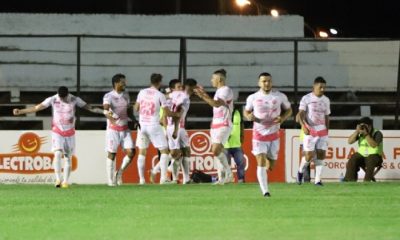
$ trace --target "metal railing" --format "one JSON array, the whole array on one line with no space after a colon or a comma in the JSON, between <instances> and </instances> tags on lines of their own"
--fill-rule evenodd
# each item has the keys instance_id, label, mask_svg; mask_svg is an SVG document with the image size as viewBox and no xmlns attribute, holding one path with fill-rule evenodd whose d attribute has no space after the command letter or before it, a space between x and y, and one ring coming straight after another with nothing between
<instances>
[{"instance_id":1,"label":"metal railing","mask_svg":"<svg viewBox=\"0 0 400 240\"><path fill-rule=\"evenodd\" d=\"M298 104L299 80L299 43L304 42L362 42L385 41L400 41L400 39L394 38L339 38L325 39L303 38L278 38L242 37L198 37L176 36L134 36L94 35L87 35L65 34L61 35L47 34L30 35L16 34L18 35L12 34L8 35L2 34L0 38L48 38L76 38L76 93L79 97L81 93L81 57L82 53L81 46L81 42L82 38L97 38L120 39L146 39L179 40L180 44L179 55L179 59L178 76L181 81L187 78L187 41L190 40L217 41L230 41L253 42L288 42L293 44L293 89L294 97L293 102L295 110ZM395 120L395 129L399 129L400 97L400 49L399 49L397 81L396 94L396 104L394 116ZM77 116L77 125L79 129L79 116Z\"/></svg>"}]
</instances>

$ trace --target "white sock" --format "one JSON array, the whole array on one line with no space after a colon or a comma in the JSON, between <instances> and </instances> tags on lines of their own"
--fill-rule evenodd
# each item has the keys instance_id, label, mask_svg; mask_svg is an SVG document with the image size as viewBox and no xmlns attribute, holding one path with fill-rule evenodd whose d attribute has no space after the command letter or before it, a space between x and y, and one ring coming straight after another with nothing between
<instances>
[{"instance_id":1,"label":"white sock","mask_svg":"<svg viewBox=\"0 0 400 240\"><path fill-rule=\"evenodd\" d=\"M145 182L144 174L145 168L145 156L140 154L139 153L137 160L137 166L139 177L139 182Z\"/></svg>"},{"instance_id":2,"label":"white sock","mask_svg":"<svg viewBox=\"0 0 400 240\"><path fill-rule=\"evenodd\" d=\"M306 161L305 156L302 156L301 161L298 172L300 173L304 173L305 168L309 166L310 162Z\"/></svg>"},{"instance_id":3,"label":"white sock","mask_svg":"<svg viewBox=\"0 0 400 240\"><path fill-rule=\"evenodd\" d=\"M124 155L126 156L124 157L121 165L120 170L123 171L128 167L131 161L131 159L128 155Z\"/></svg>"},{"instance_id":4,"label":"white sock","mask_svg":"<svg viewBox=\"0 0 400 240\"><path fill-rule=\"evenodd\" d=\"M218 158L222 165L225 172L226 176L230 174L231 176L231 169L225 154L222 152L218 155L217 159Z\"/></svg>"},{"instance_id":5,"label":"white sock","mask_svg":"<svg viewBox=\"0 0 400 240\"><path fill-rule=\"evenodd\" d=\"M269 192L268 185L267 172L267 168L265 167L257 166L257 178L259 182L260 187L263 195L267 192Z\"/></svg>"},{"instance_id":6,"label":"white sock","mask_svg":"<svg viewBox=\"0 0 400 240\"><path fill-rule=\"evenodd\" d=\"M61 181L61 164L62 152L60 151L55 151L54 153L53 166L55 174L56 180Z\"/></svg>"},{"instance_id":7,"label":"white sock","mask_svg":"<svg viewBox=\"0 0 400 240\"><path fill-rule=\"evenodd\" d=\"M113 184L113 178L115 169L115 165L114 161L108 158L107 157L106 164L107 178L108 184Z\"/></svg>"},{"instance_id":8,"label":"white sock","mask_svg":"<svg viewBox=\"0 0 400 240\"><path fill-rule=\"evenodd\" d=\"M68 183L71 169L71 158L70 156L66 156L65 158L64 169L63 168L64 173L64 177L63 181L64 183Z\"/></svg>"},{"instance_id":9,"label":"white sock","mask_svg":"<svg viewBox=\"0 0 400 240\"><path fill-rule=\"evenodd\" d=\"M190 165L189 167L190 162L190 158L188 157L183 157L182 165L183 173L183 182L184 184L189 181L190 181L189 170L190 172Z\"/></svg>"},{"instance_id":10,"label":"white sock","mask_svg":"<svg viewBox=\"0 0 400 240\"><path fill-rule=\"evenodd\" d=\"M159 173L160 171L160 161L158 161L156 165L152 168L152 173L155 174Z\"/></svg>"},{"instance_id":11,"label":"white sock","mask_svg":"<svg viewBox=\"0 0 400 240\"><path fill-rule=\"evenodd\" d=\"M217 173L218 179L219 181L223 181L226 176L224 170L224 168L221 162L219 160L216 164L218 165L216 165L217 169Z\"/></svg>"},{"instance_id":12,"label":"white sock","mask_svg":"<svg viewBox=\"0 0 400 240\"><path fill-rule=\"evenodd\" d=\"M171 172L172 174L173 170L173 166L175 161L175 159L173 159L169 154L169 160L167 165L168 167L167 166L167 171Z\"/></svg>"},{"instance_id":13,"label":"white sock","mask_svg":"<svg viewBox=\"0 0 400 240\"><path fill-rule=\"evenodd\" d=\"M160 183L162 183L166 181L167 179L167 171L169 159L168 154L161 154L160 161L160 171L161 169Z\"/></svg>"},{"instance_id":14,"label":"white sock","mask_svg":"<svg viewBox=\"0 0 400 240\"><path fill-rule=\"evenodd\" d=\"M314 160L315 166L315 183L320 182L321 180L321 176L324 162L323 161L323 160L316 159Z\"/></svg>"},{"instance_id":15,"label":"white sock","mask_svg":"<svg viewBox=\"0 0 400 240\"><path fill-rule=\"evenodd\" d=\"M172 173L172 177L174 181L177 181L179 177L179 172L182 161L182 158L178 159L172 159L171 166L172 164L173 169Z\"/></svg>"}]
</instances>

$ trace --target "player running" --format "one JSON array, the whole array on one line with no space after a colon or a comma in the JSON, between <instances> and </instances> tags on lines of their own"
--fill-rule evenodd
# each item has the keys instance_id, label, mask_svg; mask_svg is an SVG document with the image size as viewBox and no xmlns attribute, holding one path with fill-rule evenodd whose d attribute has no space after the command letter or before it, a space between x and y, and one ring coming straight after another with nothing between
<instances>
[{"instance_id":1,"label":"player running","mask_svg":"<svg viewBox=\"0 0 400 240\"><path fill-rule=\"evenodd\" d=\"M264 72L259 75L258 86L261 88L255 93L250 95L246 100L244 115L248 120L253 121L252 148L252 152L255 156L257 161L257 176L263 196L267 197L271 196L269 191L268 184L267 170L272 170L275 165L278 155L280 143L279 134L280 125L291 116L292 112L291 106L286 95L276 90L272 89L272 76L268 73Z\"/></svg>"},{"instance_id":2,"label":"player running","mask_svg":"<svg viewBox=\"0 0 400 240\"><path fill-rule=\"evenodd\" d=\"M321 175L323 166L323 162L327 148L328 142L329 116L330 112L330 99L324 95L326 87L326 81L321 77L317 77L314 81L312 92L302 97L299 107L299 122L304 132L303 146L305 157L300 164L297 176L297 180L298 184L302 184L304 170L309 164L314 157L315 152L316 150L316 158L314 159L315 169L315 186L322 186Z\"/></svg>"},{"instance_id":3,"label":"player running","mask_svg":"<svg viewBox=\"0 0 400 240\"><path fill-rule=\"evenodd\" d=\"M52 106L52 150L54 153L53 165L56 179L55 187L68 188L69 184L69 179L71 168L71 159L75 151L75 111L77 106L92 112L102 114L103 110L99 108L93 108L80 98L70 94L68 88L64 86L58 87L58 93L45 99L42 103L30 108L20 109L13 109L13 114L18 115L37 112ZM63 179L61 176L61 161L64 157L65 161L64 164Z\"/></svg>"}]
</instances>

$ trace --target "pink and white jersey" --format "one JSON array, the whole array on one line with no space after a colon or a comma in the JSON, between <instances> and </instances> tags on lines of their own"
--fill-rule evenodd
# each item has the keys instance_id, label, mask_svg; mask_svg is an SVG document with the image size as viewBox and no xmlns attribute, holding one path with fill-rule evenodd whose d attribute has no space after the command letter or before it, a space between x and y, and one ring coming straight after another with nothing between
<instances>
[{"instance_id":1,"label":"pink and white jersey","mask_svg":"<svg viewBox=\"0 0 400 240\"><path fill-rule=\"evenodd\" d=\"M302 110L306 112L306 121L311 130L314 130L318 132L322 131L326 132L326 127L325 116L331 114L330 107L330 99L325 96L318 97L312 92L302 97L301 102L300 100L299 110Z\"/></svg>"},{"instance_id":2,"label":"pink and white jersey","mask_svg":"<svg viewBox=\"0 0 400 240\"><path fill-rule=\"evenodd\" d=\"M140 104L139 117L139 122L141 126L150 125L160 125L160 107L167 107L167 103L166 98L160 91L152 87L148 87L150 88L142 89L138 94L136 102Z\"/></svg>"},{"instance_id":3,"label":"pink and white jersey","mask_svg":"<svg viewBox=\"0 0 400 240\"><path fill-rule=\"evenodd\" d=\"M115 118L117 119L116 124L112 124L108 119L107 122L107 129L111 129L119 131L124 131L128 129L128 121L130 120L128 116L128 109L130 105L130 98L128 93L126 92L119 93L114 90L105 94L103 98L103 105L107 104L110 105L110 109L115 115L114 119Z\"/></svg>"},{"instance_id":4,"label":"pink and white jersey","mask_svg":"<svg viewBox=\"0 0 400 240\"><path fill-rule=\"evenodd\" d=\"M184 128L185 126L185 122L186 116L190 106L190 99L186 92L182 91L172 91L169 95L170 100L169 109L173 112L177 112L179 107L183 109L183 112L180 119L180 128ZM168 123L169 127L174 125L173 119L172 117L168 117Z\"/></svg>"},{"instance_id":5,"label":"pink and white jersey","mask_svg":"<svg viewBox=\"0 0 400 240\"><path fill-rule=\"evenodd\" d=\"M76 106L83 107L88 104L82 100L82 99L71 94L68 95L66 101L62 101L60 97L56 93L56 95L47 98L40 104L42 105L47 108L47 107L52 106L52 117L53 115L52 124L52 130L62 136L70 136L74 135L75 113Z\"/></svg>"},{"instance_id":6,"label":"pink and white jersey","mask_svg":"<svg viewBox=\"0 0 400 240\"><path fill-rule=\"evenodd\" d=\"M213 117L211 125L211 128L218 128L232 125L232 117L231 117L233 110L233 91L228 86L224 86L220 88L216 90L216 92L213 99L217 101L218 100L222 100L226 104L219 107L213 107Z\"/></svg>"},{"instance_id":7,"label":"pink and white jersey","mask_svg":"<svg viewBox=\"0 0 400 240\"><path fill-rule=\"evenodd\" d=\"M291 106L286 95L276 90L272 90L268 95L261 90L247 97L245 108L246 111L252 111L256 118L260 119L260 122L253 122L253 139L261 141L272 141L280 137L278 134L280 127L280 123L274 123L274 119L281 115L281 108L288 110Z\"/></svg>"}]
</instances>

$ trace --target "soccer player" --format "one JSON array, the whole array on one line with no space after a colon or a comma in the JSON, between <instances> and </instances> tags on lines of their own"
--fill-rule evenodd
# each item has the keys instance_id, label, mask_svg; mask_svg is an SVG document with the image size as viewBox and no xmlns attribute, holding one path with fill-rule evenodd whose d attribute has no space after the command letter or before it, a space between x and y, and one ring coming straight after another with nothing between
<instances>
[{"instance_id":1,"label":"soccer player","mask_svg":"<svg viewBox=\"0 0 400 240\"><path fill-rule=\"evenodd\" d=\"M244 115L248 120L253 121L252 148L252 152L255 156L257 161L257 176L263 196L267 197L271 197L268 186L267 170L272 170L275 165L278 155L280 143L279 134L280 125L291 116L292 112L291 106L286 95L272 88L272 78L270 74L266 72L264 72L259 75L258 86L261 88L255 93L250 95L246 100Z\"/></svg>"},{"instance_id":2,"label":"soccer player","mask_svg":"<svg viewBox=\"0 0 400 240\"><path fill-rule=\"evenodd\" d=\"M106 150L108 154L106 161L106 165L108 185L112 187L118 185L122 184L122 173L129 165L135 154L134 144L131 136L131 132L128 126L128 122L131 116L135 122L135 119L130 108L131 104L130 98L128 92L125 91L126 87L126 77L122 74L117 74L112 77L112 82L113 90L104 95L103 102L104 113L107 119L106 142ZM120 169L115 172L115 158L119 146L121 146L125 153Z\"/></svg>"},{"instance_id":3,"label":"soccer player","mask_svg":"<svg viewBox=\"0 0 400 240\"><path fill-rule=\"evenodd\" d=\"M233 97L233 92L230 87L226 86L226 72L223 68L212 73L211 83L213 87L217 89L213 99L201 88L196 88L193 92L197 95L212 107L213 107L213 116L210 133L211 137L213 155L218 159L223 171L225 175L224 179L218 179L217 184L229 183L233 181L233 177L231 169L226 156L223 150L223 145L228 139L231 131L232 125Z\"/></svg>"},{"instance_id":4,"label":"soccer player","mask_svg":"<svg viewBox=\"0 0 400 240\"><path fill-rule=\"evenodd\" d=\"M83 108L92 112L102 114L103 110L99 108L93 108L80 98L70 94L68 88L64 86L58 87L58 93L45 99L42 103L30 108L20 109L13 109L13 115L19 115L37 112L52 106L52 150L54 153L53 165L56 179L55 187L68 188L70 172L71 170L71 159L75 151L75 112L76 106ZM62 158L65 158L63 180L61 176L61 164Z\"/></svg>"},{"instance_id":5,"label":"soccer player","mask_svg":"<svg viewBox=\"0 0 400 240\"><path fill-rule=\"evenodd\" d=\"M180 112L181 115L180 118L168 117L167 135L168 139L169 147L172 159L173 168L172 171L173 182L177 182L179 169L182 165L183 173L183 184L186 184L190 182L189 172L190 156L190 149L189 138L185 128L185 119L190 106L190 97L197 85L197 81L193 79L186 79L184 85L185 89L182 91L181 82L178 80L176 80L169 86L173 89L170 95L170 110L173 112Z\"/></svg>"},{"instance_id":6,"label":"soccer player","mask_svg":"<svg viewBox=\"0 0 400 240\"><path fill-rule=\"evenodd\" d=\"M169 154L167 138L160 123L160 118L159 113L161 107L167 116L180 117L180 113L173 113L168 109L165 95L160 92L159 89L161 85L162 78L162 74L153 73L150 78L151 84L149 88L142 89L139 93L134 107L135 111L139 113L139 117L140 131L138 131L136 144L139 149L138 163L139 181L140 184L145 184L144 171L147 149L150 141L153 145L156 148L161 152L160 161L160 167L161 173L160 180L160 184L168 183L167 174L167 170L169 159L168 153Z\"/></svg>"},{"instance_id":7,"label":"soccer player","mask_svg":"<svg viewBox=\"0 0 400 240\"><path fill-rule=\"evenodd\" d=\"M317 77L314 81L312 92L302 97L299 107L299 122L304 132L303 146L305 157L301 162L298 170L297 179L298 184L302 184L304 169L309 165L310 161L314 158L314 154L316 154L316 158L314 159L315 169L315 186L322 186L321 177L322 169L328 142L329 117L330 111L330 100L324 94L326 87L326 83L325 79L321 77Z\"/></svg>"}]
</instances>

